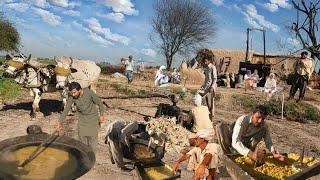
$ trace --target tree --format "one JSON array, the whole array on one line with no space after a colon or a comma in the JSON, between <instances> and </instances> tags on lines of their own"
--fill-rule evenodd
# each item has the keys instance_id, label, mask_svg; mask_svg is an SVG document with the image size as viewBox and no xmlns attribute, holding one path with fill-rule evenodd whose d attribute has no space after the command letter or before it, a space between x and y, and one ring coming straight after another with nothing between
<instances>
[{"instance_id":1,"label":"tree","mask_svg":"<svg viewBox=\"0 0 320 180\"><path fill-rule=\"evenodd\" d=\"M320 0L307 2L304 0L300 0L297 2L294 0L292 0L293 7L297 10L297 21L293 23L291 28L296 35L300 41L304 49L308 50L313 58L316 57L319 61L320 57L320 45L318 42L318 38L319 24L320 20L318 16L318 14L320 7ZM304 23L300 24L300 21Z\"/></svg>"},{"instance_id":2,"label":"tree","mask_svg":"<svg viewBox=\"0 0 320 180\"><path fill-rule=\"evenodd\" d=\"M154 6L155 14L151 22L153 29L153 33L151 36L151 41L156 42L160 49L162 54L165 56L168 70L170 69L172 64L173 58L175 54L183 54L189 51L194 50L211 41L215 34L215 22L212 14L208 7L205 6L196 1L190 0L158 0Z\"/></svg>"},{"instance_id":3,"label":"tree","mask_svg":"<svg viewBox=\"0 0 320 180\"><path fill-rule=\"evenodd\" d=\"M20 42L20 38L19 34L17 30L14 26L13 24L3 17L3 15L0 11L0 51L18 51Z\"/></svg>"}]
</instances>

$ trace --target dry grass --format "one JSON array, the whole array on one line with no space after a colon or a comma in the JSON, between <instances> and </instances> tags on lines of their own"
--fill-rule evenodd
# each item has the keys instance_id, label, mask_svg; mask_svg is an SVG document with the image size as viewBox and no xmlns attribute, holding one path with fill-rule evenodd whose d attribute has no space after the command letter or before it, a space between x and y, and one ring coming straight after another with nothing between
<instances>
[{"instance_id":1,"label":"dry grass","mask_svg":"<svg viewBox=\"0 0 320 180\"><path fill-rule=\"evenodd\" d=\"M188 68L186 63L182 63L180 67L180 72L183 80L182 83L190 84L201 85L204 81L204 75L201 69L194 69Z\"/></svg>"}]
</instances>

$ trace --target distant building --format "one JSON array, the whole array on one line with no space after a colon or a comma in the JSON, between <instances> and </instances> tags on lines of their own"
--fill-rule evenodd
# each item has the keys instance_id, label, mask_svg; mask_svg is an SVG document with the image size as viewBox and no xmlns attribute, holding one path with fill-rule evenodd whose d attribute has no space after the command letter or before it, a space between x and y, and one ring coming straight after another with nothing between
<instances>
[{"instance_id":1,"label":"distant building","mask_svg":"<svg viewBox=\"0 0 320 180\"><path fill-rule=\"evenodd\" d=\"M210 50L214 53L217 64L219 64L224 61L225 62L231 61L228 68L228 72L233 73L238 73L239 69L239 64L240 62L244 62L246 57L246 51L244 50L239 50L219 49L212 49ZM279 75L287 74L293 71L293 64L299 56L298 55L292 56L279 55L271 54L267 54L266 57L266 64L271 64L271 72L272 72ZM248 56L249 61L252 63L259 64L263 64L264 62L263 58L264 56L263 54L254 52L255 51L249 51ZM222 69L225 69L226 63L222 64Z\"/></svg>"}]
</instances>

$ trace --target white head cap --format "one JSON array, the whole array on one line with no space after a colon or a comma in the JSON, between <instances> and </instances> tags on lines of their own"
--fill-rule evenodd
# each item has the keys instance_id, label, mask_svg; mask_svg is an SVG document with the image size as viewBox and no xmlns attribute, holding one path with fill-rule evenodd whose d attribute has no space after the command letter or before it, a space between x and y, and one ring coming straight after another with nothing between
<instances>
[{"instance_id":1,"label":"white head cap","mask_svg":"<svg viewBox=\"0 0 320 180\"><path fill-rule=\"evenodd\" d=\"M204 140L209 141L213 139L215 135L215 133L214 129L210 128L212 129L201 129L196 133L196 137L199 138L206 139Z\"/></svg>"},{"instance_id":2,"label":"white head cap","mask_svg":"<svg viewBox=\"0 0 320 180\"><path fill-rule=\"evenodd\" d=\"M159 70L161 71L166 69L166 66L162 65L163 66L160 66Z\"/></svg>"}]
</instances>

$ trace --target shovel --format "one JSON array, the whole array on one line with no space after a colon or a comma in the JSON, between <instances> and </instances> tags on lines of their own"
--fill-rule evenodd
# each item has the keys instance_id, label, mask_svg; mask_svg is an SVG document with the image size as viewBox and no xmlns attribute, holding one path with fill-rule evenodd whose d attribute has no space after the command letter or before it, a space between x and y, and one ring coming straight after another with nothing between
<instances>
[{"instance_id":1,"label":"shovel","mask_svg":"<svg viewBox=\"0 0 320 180\"><path fill-rule=\"evenodd\" d=\"M58 132L56 131L55 131L45 140L31 153L29 157L18 166L18 169L22 169L23 167L29 163L44 151L45 147L44 149L40 149L43 147L48 144L49 144L53 141L59 136L55 134Z\"/></svg>"}]
</instances>

